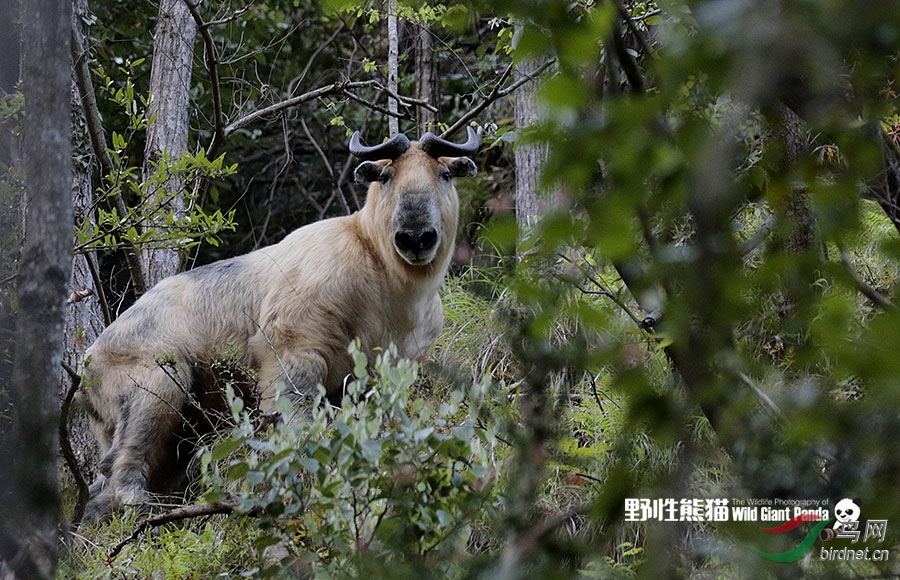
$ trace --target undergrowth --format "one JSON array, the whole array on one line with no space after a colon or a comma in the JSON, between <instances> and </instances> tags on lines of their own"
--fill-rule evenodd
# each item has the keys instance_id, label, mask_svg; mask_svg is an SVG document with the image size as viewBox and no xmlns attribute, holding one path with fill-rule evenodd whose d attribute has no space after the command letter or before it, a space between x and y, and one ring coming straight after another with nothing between
<instances>
[{"instance_id":1,"label":"undergrowth","mask_svg":"<svg viewBox=\"0 0 900 580\"><path fill-rule=\"evenodd\" d=\"M379 355L370 376L363 356L356 351L357 373L340 406L314 405L307 415L262 429L251 411L232 393L231 428L201 454L205 474L201 485L207 502L227 498L237 502L237 513L168 525L142 535L111 560L108 551L132 533L138 517L133 513L116 516L108 524L82 527L69 540L59 578L236 578L240 577L405 578L456 578L487 574L508 547L504 519L517 473L512 468L512 433L521 423L523 363L515 349L515 301L497 270L473 269L447 281L443 290L446 328L423 369L388 350ZM627 480L631 497L648 496L662 489L692 497L728 497L734 490L732 459L720 449L707 421L694 409L677 438L654 432L654 415L642 415L644 397L655 397L677 407L685 403L659 345L666 338L641 330L613 272L592 262L589 256L567 256L541 275L566 282L562 313L547 331L551 341L581 340L588 355L581 368L553 376L551 399L557 407L555 435L549 442L537 510L546 521L558 521L546 550L567 545L571 564L583 578L633 577L654 545L646 525L606 518L620 508L617 488ZM877 210L864 214L860 234L842 249L852 264L840 263L840 248L825 247L835 269L823 272L823 293L847 293L850 265L872 287L890 294L900 273L878 240L897 239ZM681 574L725 579L738 576L743 547L707 523L679 526L678 536L663 536L681 555ZM794 393L790 383L793 344L778 333L784 318L772 301L760 301L755 320L735 332L744 349L751 349L762 363L776 358L780 375L762 376L758 387L777 403ZM637 376L653 388L637 397L629 388ZM855 304L862 320L872 305L862 298ZM766 218L758 213L744 219L752 230ZM294 412L283 398L279 410L287 416ZM685 481L679 489L660 482ZM767 413L762 399L754 412Z\"/></svg>"}]
</instances>

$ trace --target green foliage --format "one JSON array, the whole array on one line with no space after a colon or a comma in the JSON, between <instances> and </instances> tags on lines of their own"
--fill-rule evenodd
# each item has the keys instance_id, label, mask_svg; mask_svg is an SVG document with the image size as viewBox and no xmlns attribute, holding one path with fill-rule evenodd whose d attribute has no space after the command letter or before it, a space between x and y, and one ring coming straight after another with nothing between
<instances>
[{"instance_id":1,"label":"green foliage","mask_svg":"<svg viewBox=\"0 0 900 580\"><path fill-rule=\"evenodd\" d=\"M236 426L228 437L203 453L204 479L211 487L206 499L217 499L230 490L242 512L259 514L261 525L272 533L256 543L261 550L279 544L322 574L343 577L361 577L368 573L391 570L394 577L410 577L421 569L440 576L463 551L473 524L485 516L483 510L492 504L496 467L492 462L496 443L492 432L476 428L489 382L477 384L467 391L453 391L435 410L427 400L410 398L418 367L413 363L397 358L393 348L378 355L371 378L366 371L366 357L353 345L350 351L356 363L356 380L349 382L339 408L324 404L324 391L317 396L307 420L294 416L286 395L277 402L284 420L265 434L258 433L239 398L230 398ZM277 565L263 574L275 574Z\"/></svg>"},{"instance_id":2,"label":"green foliage","mask_svg":"<svg viewBox=\"0 0 900 580\"><path fill-rule=\"evenodd\" d=\"M525 373L531 363L530 397L554 395L541 374L550 371L608 373L610 390L625 395L623 421L611 437L606 489L592 499L598 521L610 522L624 496L689 496L700 480L706 493L715 493L711 474L726 468L718 493L728 497L838 497L862 494L888 517L897 512L877 499L898 473L897 463L884 454L899 429L886 379L900 369L885 356L897 334L895 307L879 308L860 293L860 279L892 297L897 234L888 220L873 228L873 213L891 212L891 201L876 209L858 197L861 186L877 183L884 168L878 142L860 125L893 127L894 97L885 98L897 72L895 49L879 40L858 52L849 32L899 30L886 2L872 5L873 14L853 16L846 7L817 2L786 6L776 15L759 5L733 2L628 3L627 20L609 15L609 4L499 3L522 25L516 58L556 57L560 68L538 90L547 109L545 122L528 136L549 148L543 184L564 192L563 203L531 232L494 231L497 242L519 239L520 260L508 282L521 317ZM674 545L666 523L649 523L651 540L644 551L647 574L689 575L683 559L692 549ZM681 449L669 458L673 470L656 470L641 461L632 444L641 433L649 449ZM637 366L625 364L635 336L656 356ZM852 97L836 83L845 68L852 69ZM568 428L548 438L577 451ZM548 412L524 418L536 427L558 415ZM719 538L743 539L741 529L718 530ZM640 34L647 15L655 27L652 37ZM578 270L567 273L559 255L567 256ZM594 295L585 301L572 292L573 286ZM740 561L740 552L726 547L728 561ZM614 546L617 542L613 525L603 533ZM844 18L854 21L845 30L833 25ZM792 128L789 110L803 121ZM723 465L720 449L731 456ZM536 549L534 559L550 555Z\"/></svg>"},{"instance_id":3,"label":"green foliage","mask_svg":"<svg viewBox=\"0 0 900 580\"><path fill-rule=\"evenodd\" d=\"M250 542L262 534L248 522L238 518L218 518L179 525L169 525L154 531L149 531L136 541L125 546L115 559L109 559L107 555L109 549L130 533L136 523L136 512L121 515L101 526L82 527L77 534L70 538L66 557L62 560L58 575L58 579L124 579L181 580L192 578L246 577L260 566Z\"/></svg>"},{"instance_id":4,"label":"green foliage","mask_svg":"<svg viewBox=\"0 0 900 580\"><path fill-rule=\"evenodd\" d=\"M900 519L894 496L900 465L896 456L900 314L859 291L872 289L896 305L899 246L891 205L861 199L884 181L885 153L872 128L897 141L896 47L900 24L894 3L803 2L673 1L497 1L460 5L399 2L400 16L435 33L441 127L472 108L510 61L553 59L556 63L537 91L546 116L532 127L513 127L510 103L500 101L483 112L490 147L480 185L492 193L512 190L507 143L542 145L550 153L542 177L546 189L560 192L556 205L532 231L520 231L512 218L497 217L477 237L490 268L468 269L444 289L447 325L421 388L413 390L413 366L382 354L373 378L360 371L339 407L317 406L302 420L261 433L233 397L235 429L204 456L211 493L233 493L267 530L251 541L322 576L557 577L737 577L750 568L759 577L848 576L845 568L767 564L744 551L757 531L753 526L622 522L625 497L862 498L871 517ZM324 161L343 157L347 131L365 128L369 139L385 133L383 120L373 121L358 100L336 95L274 122L241 129L228 141L243 172L202 156L161 161L158 175L143 185L132 160L148 120L142 117L143 56L149 52L142 21L115 2L103 2L97 22L121 22L98 31L100 58L109 65L108 104L120 130L112 136L117 170L107 187L137 202L173 175L225 177L220 199L190 201L211 208L247 207L247 223L264 224L234 238L264 242L308 220L354 209L352 190L333 186L343 168ZM238 15L224 5L202 6L222 56L223 106L229 120L338 78L380 78L384 68L382 6L339 1L319 6L291 1L257 2ZM149 238L129 234L141 217L102 215L97 230L82 231L84 247L103 246L110 230L138 243L188 243L226 231L233 216L210 208L192 223L168 222ZM411 51L401 47L401 92L412 95ZM507 386L458 390L487 374ZM204 114L210 107L209 88L200 82L193 95ZM378 104L381 94L364 91L354 96ZM208 141L211 128L201 123L195 138ZM467 538L479 558L460 556ZM865 574L893 574L896 563ZM301 118L304 132L288 130Z\"/></svg>"},{"instance_id":5,"label":"green foliage","mask_svg":"<svg viewBox=\"0 0 900 580\"><path fill-rule=\"evenodd\" d=\"M103 176L102 185L97 194L101 197L118 196L128 201L126 215L120 216L115 209L110 210L104 205L98 206L95 218L85 216L76 233L77 248L80 252L115 249L119 240L129 241L135 248L166 248L186 250L204 241L214 246L219 246L218 236L225 231L235 231L234 210L224 213L220 210L207 213L199 202L200 189L196 185L205 179L220 179L235 174L238 164L225 165L223 154L215 159L208 159L202 147L197 153L185 152L173 160L165 153L152 163L152 171L145 177L140 166L134 165L133 144L156 120L146 116L148 99L137 93L129 75L122 87L117 87L111 78L99 69L97 73L104 78L104 90L110 100L123 110L128 120L124 133L112 130L109 154L112 164L110 175ZM139 68L144 59L139 59L120 68L129 72ZM164 186L174 183L180 185L165 195L159 195ZM178 200L185 210L176 212L172 209L174 200Z\"/></svg>"}]
</instances>

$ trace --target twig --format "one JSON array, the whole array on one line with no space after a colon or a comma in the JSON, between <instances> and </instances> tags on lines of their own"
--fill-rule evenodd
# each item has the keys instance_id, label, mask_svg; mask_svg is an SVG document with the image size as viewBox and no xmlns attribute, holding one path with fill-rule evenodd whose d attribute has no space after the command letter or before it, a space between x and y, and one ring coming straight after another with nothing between
<instances>
[{"instance_id":1,"label":"twig","mask_svg":"<svg viewBox=\"0 0 900 580\"><path fill-rule=\"evenodd\" d=\"M190 0L183 0L195 22L204 44L204 56L205 66L210 77L211 93L213 103L214 127L213 137L208 149L208 157L214 160L225 139L225 118L222 105L220 84L218 74L218 63L216 59L216 49L214 41L209 31L209 24L203 21L202 17L197 9L197 5L193 4Z\"/></svg>"},{"instance_id":2,"label":"twig","mask_svg":"<svg viewBox=\"0 0 900 580\"><path fill-rule=\"evenodd\" d=\"M68 426L69 415L74 398L81 384L81 376L69 365L64 362L60 365L70 377L71 383L61 406L58 429L61 451L65 461L74 478L78 493L71 524L73 529L79 524L82 518L89 494L89 487L81 471L71 445Z\"/></svg>"},{"instance_id":3,"label":"twig","mask_svg":"<svg viewBox=\"0 0 900 580\"><path fill-rule=\"evenodd\" d=\"M199 504L179 507L158 515L146 518L138 523L133 531L129 536L118 543L106 556L110 562L122 551L127 544L135 540L144 532L150 528L181 520L219 514L231 514L237 505L231 501Z\"/></svg>"},{"instance_id":4,"label":"twig","mask_svg":"<svg viewBox=\"0 0 900 580\"><path fill-rule=\"evenodd\" d=\"M781 410L777 405L747 374L742 371L736 371L736 375L741 381L752 389L763 402L781 421L785 418Z\"/></svg>"},{"instance_id":5,"label":"twig","mask_svg":"<svg viewBox=\"0 0 900 580\"><path fill-rule=\"evenodd\" d=\"M100 304L104 319L105 326L109 326L113 320L103 285L103 281L100 275L99 266L96 261L96 256L93 252L85 251L83 256L88 266L94 284L94 288Z\"/></svg>"},{"instance_id":6,"label":"twig","mask_svg":"<svg viewBox=\"0 0 900 580\"><path fill-rule=\"evenodd\" d=\"M409 115L405 113L400 113L380 106L374 103L368 101L348 91L344 91L343 94L352 100L357 102L371 109L390 117L394 119L409 119ZM390 92L385 89L385 93L390 94Z\"/></svg>"},{"instance_id":7,"label":"twig","mask_svg":"<svg viewBox=\"0 0 900 580\"><path fill-rule=\"evenodd\" d=\"M570 264L577 267L585 277L599 289L599 291L592 291L576 286L582 293L599 295L607 297L615 304L636 324L643 330L645 330L644 324L644 319L638 318L619 297L609 290L594 276L585 271L581 265L571 258L559 252L558 256Z\"/></svg>"},{"instance_id":8,"label":"twig","mask_svg":"<svg viewBox=\"0 0 900 580\"><path fill-rule=\"evenodd\" d=\"M477 105L471 109L457 120L457 121L441 134L441 138L445 139L467 124L496 100L510 95L517 89L528 82L532 81L538 77L555 63L555 60L550 59L530 74L524 76L505 88L501 88L503 84L512 72L512 63L508 66L501 75L491 92Z\"/></svg>"},{"instance_id":9,"label":"twig","mask_svg":"<svg viewBox=\"0 0 900 580\"><path fill-rule=\"evenodd\" d=\"M205 24L209 27L219 26L224 24L228 24L236 20L240 17L244 15L252 6L253 2L250 2L249 4L241 8L236 10L230 15L226 17L215 20L210 21Z\"/></svg>"},{"instance_id":10,"label":"twig","mask_svg":"<svg viewBox=\"0 0 900 580\"><path fill-rule=\"evenodd\" d=\"M331 197L326 205L330 205L330 201L339 195L344 209L347 215L352 213L347 202L339 181L335 179L335 173L333 167L325 153L314 138L309 130L305 120L301 117L300 123L304 133L321 159L333 183L332 188L332 193ZM320 216L325 214L325 208L321 209Z\"/></svg>"},{"instance_id":11,"label":"twig","mask_svg":"<svg viewBox=\"0 0 900 580\"><path fill-rule=\"evenodd\" d=\"M856 270L846 249L841 246L840 251L841 261L857 286L858 290L865 296L880 308L887 310L891 310L896 307L890 299L866 282Z\"/></svg>"},{"instance_id":12,"label":"twig","mask_svg":"<svg viewBox=\"0 0 900 580\"><path fill-rule=\"evenodd\" d=\"M325 42L319 45L309 58L302 72L290 82L289 87L288 94L292 93L295 86L303 81L308 73L317 57L326 47L330 45L342 30L346 27L346 23L342 19L340 26L338 26Z\"/></svg>"}]
</instances>

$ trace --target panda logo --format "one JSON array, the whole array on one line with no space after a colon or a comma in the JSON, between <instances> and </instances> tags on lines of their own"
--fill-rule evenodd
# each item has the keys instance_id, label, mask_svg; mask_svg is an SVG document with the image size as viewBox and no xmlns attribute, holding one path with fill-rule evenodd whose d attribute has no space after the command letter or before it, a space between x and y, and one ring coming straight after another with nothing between
<instances>
[{"instance_id":1,"label":"panda logo","mask_svg":"<svg viewBox=\"0 0 900 580\"><path fill-rule=\"evenodd\" d=\"M834 528L837 532L846 527L852 528L856 526L846 526L850 523L859 521L861 510L859 505L852 499L844 498L837 503L834 510L834 514L837 521L835 523Z\"/></svg>"},{"instance_id":2,"label":"panda logo","mask_svg":"<svg viewBox=\"0 0 900 580\"><path fill-rule=\"evenodd\" d=\"M820 539L827 541L833 539L839 535L844 538L849 538L859 534L859 530L864 521L860 519L861 513L861 509L856 500L848 498L844 498L837 503L834 508L834 516L835 520L830 527L822 531Z\"/></svg>"}]
</instances>

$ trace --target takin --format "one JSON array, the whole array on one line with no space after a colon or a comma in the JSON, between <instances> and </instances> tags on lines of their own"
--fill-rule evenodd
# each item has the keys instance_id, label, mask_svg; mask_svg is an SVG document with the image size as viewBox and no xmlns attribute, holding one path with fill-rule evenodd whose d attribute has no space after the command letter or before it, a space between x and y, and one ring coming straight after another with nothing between
<instances>
[{"instance_id":1,"label":"takin","mask_svg":"<svg viewBox=\"0 0 900 580\"><path fill-rule=\"evenodd\" d=\"M356 338L365 354L393 343L403 357L423 358L439 335L444 315L438 292L451 261L458 222L459 201L452 178L474 176L477 166L466 156L476 153L480 139L470 127L466 144L454 144L428 133L414 143L401 134L378 146L362 146L358 132L351 137L350 151L362 161L353 173L357 182L370 183L364 207L353 215L328 219L299 228L278 243L241 256L213 263L161 280L107 328L85 354L79 403L86 409L101 455L97 478L91 486L85 519L101 519L122 506L145 504L150 493L163 493L183 479L186 453L183 447L186 416L211 388L207 371L226 348L237 353L256 379L259 409L271 413L280 391L299 398L313 394L321 383L330 397L340 396L344 382L354 367L346 348Z\"/></svg>"}]
</instances>

